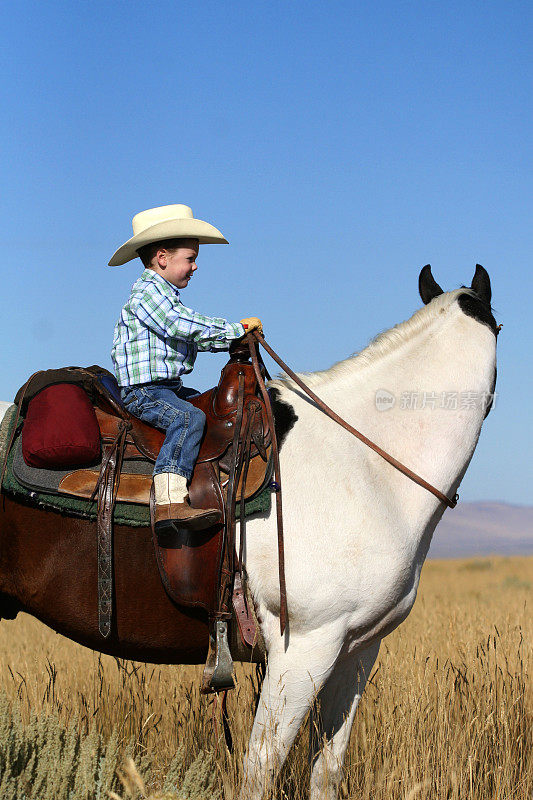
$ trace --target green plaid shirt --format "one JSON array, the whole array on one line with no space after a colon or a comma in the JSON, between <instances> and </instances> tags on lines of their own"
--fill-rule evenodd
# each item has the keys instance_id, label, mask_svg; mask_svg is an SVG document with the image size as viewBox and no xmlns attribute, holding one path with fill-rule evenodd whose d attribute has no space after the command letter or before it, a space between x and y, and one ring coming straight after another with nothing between
<instances>
[{"instance_id":1,"label":"green plaid shirt","mask_svg":"<svg viewBox=\"0 0 533 800\"><path fill-rule=\"evenodd\" d=\"M180 300L179 290L152 270L146 269L133 286L129 300L123 308L115 329L113 346L111 354L118 383L121 387L149 383L167 379L175 379L192 371L198 351L219 351L228 350L231 341L243 336L245 332L241 323L228 323L225 319L205 316L186 307Z\"/></svg>"}]
</instances>

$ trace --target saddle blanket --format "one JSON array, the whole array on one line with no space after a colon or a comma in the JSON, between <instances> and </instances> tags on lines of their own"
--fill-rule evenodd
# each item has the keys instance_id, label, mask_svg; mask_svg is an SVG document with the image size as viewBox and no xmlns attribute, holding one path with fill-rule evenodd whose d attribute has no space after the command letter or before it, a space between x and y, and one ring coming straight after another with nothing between
<instances>
[{"instance_id":1,"label":"saddle blanket","mask_svg":"<svg viewBox=\"0 0 533 800\"><path fill-rule=\"evenodd\" d=\"M71 470L35 468L27 465L22 454L20 430L23 420L19 420L19 428L8 457L2 488L4 492L29 503L65 514L93 520L97 519L97 502L59 493L58 487L61 481ZM117 501L113 516L114 524L136 527L150 526L149 507L145 505ZM244 503L244 514L245 518L258 513L269 513L271 508L271 488L267 486L264 490ZM2 465L16 415L16 406L12 405L7 410L0 425L0 465ZM124 462L123 470L139 474L151 474L152 466L149 461L138 461ZM237 517L240 510L237 503ZM99 464L94 468L99 470Z\"/></svg>"}]
</instances>

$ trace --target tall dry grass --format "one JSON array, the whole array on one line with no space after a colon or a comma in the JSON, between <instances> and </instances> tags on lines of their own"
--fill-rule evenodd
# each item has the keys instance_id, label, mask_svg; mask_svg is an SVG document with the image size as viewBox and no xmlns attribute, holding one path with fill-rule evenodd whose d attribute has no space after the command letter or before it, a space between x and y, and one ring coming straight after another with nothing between
<instances>
[{"instance_id":1,"label":"tall dry grass","mask_svg":"<svg viewBox=\"0 0 533 800\"><path fill-rule=\"evenodd\" d=\"M533 558L496 558L470 561L429 562L424 568L419 595L409 619L383 643L377 666L364 695L351 738L341 796L361 800L414 800L419 798L461 800L529 800L533 795L533 691L527 676L531 673L533 646L531 607L533 579ZM183 797L208 796L230 797L240 778L242 757L250 729L256 680L252 668L238 666L238 688L228 700L235 751L231 756L226 752L221 731L212 724L212 701L198 694L200 668L141 665L100 656L70 642L23 614L18 619L0 624L0 688L19 706L23 724L29 724L33 713L51 715L68 730L75 728L81 737L98 736L106 743L114 736L120 750L130 752L142 769L147 793L175 788ZM302 731L279 780L276 797L298 800L306 796L308 779L306 730Z\"/></svg>"}]
</instances>

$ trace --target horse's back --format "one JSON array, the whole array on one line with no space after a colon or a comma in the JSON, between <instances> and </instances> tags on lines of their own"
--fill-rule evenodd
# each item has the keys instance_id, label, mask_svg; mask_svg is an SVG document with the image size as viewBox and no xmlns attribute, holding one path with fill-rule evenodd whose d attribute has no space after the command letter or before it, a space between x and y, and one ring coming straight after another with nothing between
<instances>
[{"instance_id":1,"label":"horse's back","mask_svg":"<svg viewBox=\"0 0 533 800\"><path fill-rule=\"evenodd\" d=\"M8 408L10 407L11 403L7 401L0 401L0 422L1 422Z\"/></svg>"}]
</instances>

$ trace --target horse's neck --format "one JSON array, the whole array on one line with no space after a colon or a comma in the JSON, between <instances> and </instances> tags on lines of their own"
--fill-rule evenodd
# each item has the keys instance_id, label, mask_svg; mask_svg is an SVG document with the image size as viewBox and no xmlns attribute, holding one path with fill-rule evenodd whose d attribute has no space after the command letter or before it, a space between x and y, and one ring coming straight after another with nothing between
<instances>
[{"instance_id":1,"label":"horse's neck","mask_svg":"<svg viewBox=\"0 0 533 800\"><path fill-rule=\"evenodd\" d=\"M484 415L483 398L491 390L494 371L494 337L490 330L464 315L456 304L456 311L434 319L431 324L398 342L398 346L386 349L382 357L366 358L365 352L338 365L320 376L318 382L309 376L313 390L340 415L396 458L445 493L454 493L465 471L477 442ZM337 449L336 466L343 481L359 482L354 488L359 496L365 491L364 464L372 473L372 489L378 502L397 504L413 523L415 537L433 515L440 501L397 471L340 428L334 430L329 420L322 423L325 447ZM304 417L312 414L317 425L316 411L299 399L297 412ZM380 405L376 398L387 393L394 399L393 407ZM301 429L304 437L311 426L311 421Z\"/></svg>"}]
</instances>

